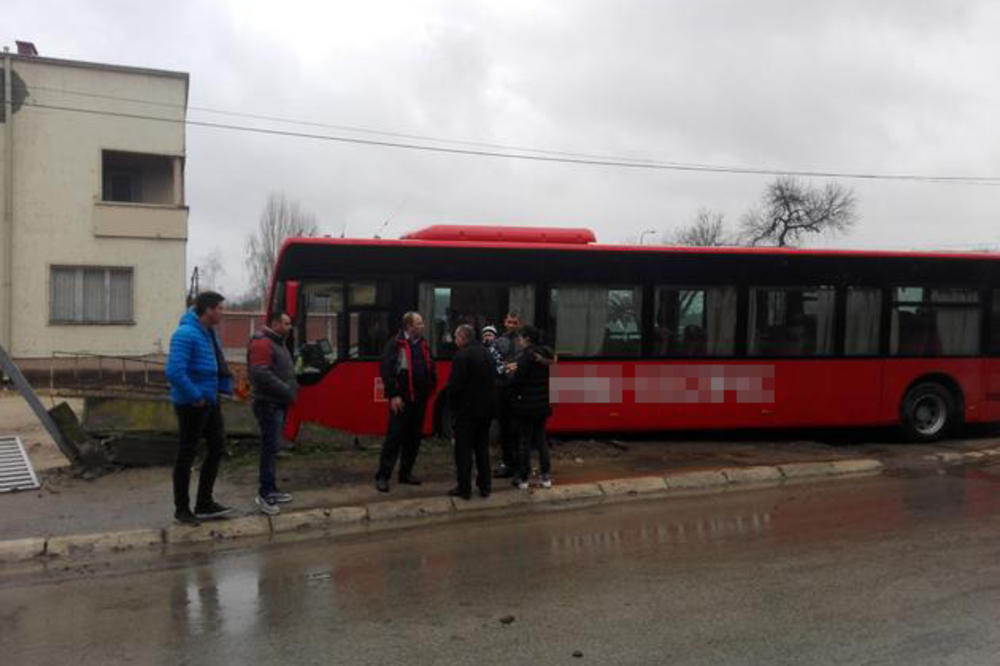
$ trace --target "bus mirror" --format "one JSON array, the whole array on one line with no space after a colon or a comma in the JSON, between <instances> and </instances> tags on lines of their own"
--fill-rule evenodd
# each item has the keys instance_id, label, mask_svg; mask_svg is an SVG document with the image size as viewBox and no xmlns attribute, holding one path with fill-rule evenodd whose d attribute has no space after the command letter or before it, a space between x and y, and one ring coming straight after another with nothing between
<instances>
[{"instance_id":1,"label":"bus mirror","mask_svg":"<svg viewBox=\"0 0 1000 666\"><path fill-rule=\"evenodd\" d=\"M285 311L294 322L297 315L300 282L290 280L285 283Z\"/></svg>"}]
</instances>

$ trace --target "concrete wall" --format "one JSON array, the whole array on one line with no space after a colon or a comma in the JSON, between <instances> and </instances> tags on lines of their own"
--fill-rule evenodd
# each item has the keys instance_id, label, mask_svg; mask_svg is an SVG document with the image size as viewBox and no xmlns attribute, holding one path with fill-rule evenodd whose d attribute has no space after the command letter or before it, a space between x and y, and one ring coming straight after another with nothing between
<instances>
[{"instance_id":1,"label":"concrete wall","mask_svg":"<svg viewBox=\"0 0 1000 666\"><path fill-rule=\"evenodd\" d=\"M109 207L102 205L102 150L117 150L183 157L185 149L184 124L44 108L32 104L169 118L180 122L186 115L187 77L93 66L80 66L42 59L16 58L12 66L28 85L28 103L14 115L14 263L13 292L14 304L12 355L16 357L46 356L56 351L83 352L126 355L156 352L167 347L172 330L185 306L187 211L183 206L167 209L149 206ZM51 265L87 265L133 268L134 325L53 325L49 323ZM158 102L151 104L75 94L66 91ZM98 230L115 233L110 237L94 233Z\"/></svg>"}]
</instances>

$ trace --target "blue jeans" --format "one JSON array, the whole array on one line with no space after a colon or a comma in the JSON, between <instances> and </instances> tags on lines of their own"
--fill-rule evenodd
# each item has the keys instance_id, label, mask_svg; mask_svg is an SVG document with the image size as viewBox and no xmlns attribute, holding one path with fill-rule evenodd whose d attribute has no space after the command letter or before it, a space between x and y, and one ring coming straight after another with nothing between
<instances>
[{"instance_id":1,"label":"blue jeans","mask_svg":"<svg viewBox=\"0 0 1000 666\"><path fill-rule=\"evenodd\" d=\"M259 475L259 495L266 498L270 494L277 492L275 477L276 473L276 460L281 441L281 435L284 426L286 407L277 403L265 401L254 401L253 406L253 411L257 419L261 435L261 445Z\"/></svg>"}]
</instances>

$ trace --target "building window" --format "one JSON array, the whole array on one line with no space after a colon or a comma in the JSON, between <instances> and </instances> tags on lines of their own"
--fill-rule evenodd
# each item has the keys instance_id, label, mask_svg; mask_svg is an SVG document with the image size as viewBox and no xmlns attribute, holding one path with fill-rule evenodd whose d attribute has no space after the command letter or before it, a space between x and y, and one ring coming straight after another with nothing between
<instances>
[{"instance_id":1,"label":"building window","mask_svg":"<svg viewBox=\"0 0 1000 666\"><path fill-rule=\"evenodd\" d=\"M880 289L863 287L848 287L846 293L845 355L852 356L866 356L877 355L879 351L879 343L882 302L882 294Z\"/></svg>"},{"instance_id":2,"label":"building window","mask_svg":"<svg viewBox=\"0 0 1000 666\"><path fill-rule=\"evenodd\" d=\"M167 205L183 205L182 181L180 177L181 161L180 157L109 151L103 151L102 160L102 200L107 202L141 203Z\"/></svg>"},{"instance_id":3,"label":"building window","mask_svg":"<svg viewBox=\"0 0 1000 666\"><path fill-rule=\"evenodd\" d=\"M972 289L960 289L912 287L897 287L893 293L893 301L890 340L890 354L904 356L941 356L974 355L979 353L982 315L979 291Z\"/></svg>"},{"instance_id":4,"label":"building window","mask_svg":"<svg viewBox=\"0 0 1000 666\"><path fill-rule=\"evenodd\" d=\"M51 268L50 322L54 324L133 324L133 270L129 268L80 267L60 266Z\"/></svg>"},{"instance_id":5,"label":"building window","mask_svg":"<svg viewBox=\"0 0 1000 666\"><path fill-rule=\"evenodd\" d=\"M752 288L750 294L748 351L750 355L767 356L811 356L832 354L833 348L835 291L831 286L797 288Z\"/></svg>"},{"instance_id":6,"label":"building window","mask_svg":"<svg viewBox=\"0 0 1000 666\"><path fill-rule=\"evenodd\" d=\"M485 325L494 325L502 334L504 317L509 312L518 312L522 324L530 324L534 318L535 288L530 285L517 285L490 283L420 283L418 310L427 318L425 335L436 358L450 358L456 350L453 334L458 325L467 324L473 326L478 336Z\"/></svg>"},{"instance_id":7,"label":"building window","mask_svg":"<svg viewBox=\"0 0 1000 666\"><path fill-rule=\"evenodd\" d=\"M642 338L641 333L642 289L636 286L613 287L583 286L560 286L550 291L550 330L554 340L556 352L561 355L584 357L617 356L637 356L641 354Z\"/></svg>"},{"instance_id":8,"label":"building window","mask_svg":"<svg viewBox=\"0 0 1000 666\"><path fill-rule=\"evenodd\" d=\"M655 296L655 343L653 354L658 357L681 356L725 356L734 354L737 308L737 290L733 287L715 287L700 289L689 289L674 287L658 287Z\"/></svg>"}]
</instances>

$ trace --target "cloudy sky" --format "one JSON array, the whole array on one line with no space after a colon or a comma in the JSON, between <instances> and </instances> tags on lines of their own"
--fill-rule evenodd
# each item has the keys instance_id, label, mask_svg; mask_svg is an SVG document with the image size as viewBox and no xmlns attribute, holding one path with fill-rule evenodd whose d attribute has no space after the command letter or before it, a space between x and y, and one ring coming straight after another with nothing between
<instances>
[{"instance_id":1,"label":"cloudy sky","mask_svg":"<svg viewBox=\"0 0 1000 666\"><path fill-rule=\"evenodd\" d=\"M21 0L5 8L2 41L33 40L43 55L190 72L190 106L397 133L635 159L773 169L893 174L1000 176L1000 3L991 0L697 1L644 0L313 2L248 0L146 3ZM195 263L218 247L226 264L221 287L235 293L246 289L242 249L269 191L283 192L317 215L323 233L392 237L434 222L592 227L602 242L634 241L647 229L646 241L690 222L701 207L721 211L733 226L758 197L772 176L629 169L442 154L192 127L188 131L187 192L192 215L188 262ZM841 180L856 192L861 221L848 238L816 240L817 245L902 248L1000 247L1000 187L885 180ZM356 131L251 120L190 109L189 119L365 138L381 137Z\"/></svg>"}]
</instances>

